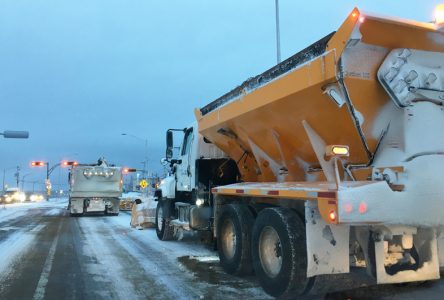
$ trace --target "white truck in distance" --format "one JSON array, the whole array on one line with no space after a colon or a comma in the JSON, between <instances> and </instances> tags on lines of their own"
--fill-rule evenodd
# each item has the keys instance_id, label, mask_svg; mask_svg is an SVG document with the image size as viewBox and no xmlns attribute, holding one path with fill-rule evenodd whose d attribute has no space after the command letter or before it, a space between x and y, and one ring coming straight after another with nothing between
<instances>
[{"instance_id":1,"label":"white truck in distance","mask_svg":"<svg viewBox=\"0 0 444 300\"><path fill-rule=\"evenodd\" d=\"M109 215L117 216L119 213L120 198L122 194L122 179L121 168L110 165L103 159L99 159L97 164L80 164L77 166L73 166L69 174L69 182L70 186L69 199L70 216L80 216L86 213L103 213Z\"/></svg>"}]
</instances>

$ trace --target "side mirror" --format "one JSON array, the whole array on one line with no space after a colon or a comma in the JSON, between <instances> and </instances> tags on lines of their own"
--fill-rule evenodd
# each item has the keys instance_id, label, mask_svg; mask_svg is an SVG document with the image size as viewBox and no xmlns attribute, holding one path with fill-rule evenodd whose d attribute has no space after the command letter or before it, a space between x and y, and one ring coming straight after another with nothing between
<instances>
[{"instance_id":1,"label":"side mirror","mask_svg":"<svg viewBox=\"0 0 444 300\"><path fill-rule=\"evenodd\" d=\"M135 202L136 205L138 205L142 203L141 199L136 199Z\"/></svg>"},{"instance_id":2,"label":"side mirror","mask_svg":"<svg viewBox=\"0 0 444 300\"><path fill-rule=\"evenodd\" d=\"M4 138L12 138L23 139L27 139L29 136L29 132L27 131L4 131L4 132L0 134L4 136Z\"/></svg>"},{"instance_id":3,"label":"side mirror","mask_svg":"<svg viewBox=\"0 0 444 300\"><path fill-rule=\"evenodd\" d=\"M171 131L167 131L166 138L166 159L170 160L173 156L173 132Z\"/></svg>"}]
</instances>

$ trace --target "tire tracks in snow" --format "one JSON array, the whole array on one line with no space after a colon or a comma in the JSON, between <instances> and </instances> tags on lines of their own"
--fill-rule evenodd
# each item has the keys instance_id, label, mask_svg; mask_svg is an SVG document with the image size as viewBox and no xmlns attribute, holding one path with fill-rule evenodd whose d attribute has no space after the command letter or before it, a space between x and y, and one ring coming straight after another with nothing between
<instances>
[{"instance_id":1,"label":"tire tracks in snow","mask_svg":"<svg viewBox=\"0 0 444 300\"><path fill-rule=\"evenodd\" d=\"M49 250L49 252L44 264L43 269L38 282L33 298L35 300L40 300L44 298L45 294L46 286L48 283L49 276L52 269L52 265L54 260L54 257L58 242L63 222L62 218L59 223L57 231L53 241Z\"/></svg>"},{"instance_id":2,"label":"tire tracks in snow","mask_svg":"<svg viewBox=\"0 0 444 300\"><path fill-rule=\"evenodd\" d=\"M100 286L99 297L104 298L131 299L171 299L178 298L178 294L167 287L160 285L154 275L146 271L132 253L133 252L122 246L115 234L116 227L114 227L104 220L111 217L103 216L99 217L85 216L78 219L79 229L82 233L84 240L83 251L83 255L90 257L85 266L87 271Z\"/></svg>"}]
</instances>

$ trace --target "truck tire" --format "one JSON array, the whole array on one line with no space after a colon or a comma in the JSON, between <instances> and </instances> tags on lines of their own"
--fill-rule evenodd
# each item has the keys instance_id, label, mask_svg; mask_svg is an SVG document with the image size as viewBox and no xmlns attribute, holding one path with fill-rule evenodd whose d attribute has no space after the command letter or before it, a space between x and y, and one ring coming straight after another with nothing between
<instances>
[{"instance_id":1,"label":"truck tire","mask_svg":"<svg viewBox=\"0 0 444 300\"><path fill-rule=\"evenodd\" d=\"M289 209L279 208L267 208L260 212L254 224L252 236L252 257L254 270L263 289L269 294L275 297L284 296L291 294L295 296L304 294L309 290L314 280L306 277L307 267L306 234L304 222L296 213Z\"/></svg>"},{"instance_id":2,"label":"truck tire","mask_svg":"<svg viewBox=\"0 0 444 300\"><path fill-rule=\"evenodd\" d=\"M162 203L161 201L158 201L156 211L155 226L156 224L156 233L159 239L163 241L172 240L174 236L174 227L169 224L169 220L168 220L164 217Z\"/></svg>"},{"instance_id":3,"label":"truck tire","mask_svg":"<svg viewBox=\"0 0 444 300\"><path fill-rule=\"evenodd\" d=\"M228 274L243 275L252 274L253 271L251 257L251 234L254 222L254 218L247 206L236 204L229 204L222 207L221 213L218 219L217 230L217 245L221 266Z\"/></svg>"}]
</instances>

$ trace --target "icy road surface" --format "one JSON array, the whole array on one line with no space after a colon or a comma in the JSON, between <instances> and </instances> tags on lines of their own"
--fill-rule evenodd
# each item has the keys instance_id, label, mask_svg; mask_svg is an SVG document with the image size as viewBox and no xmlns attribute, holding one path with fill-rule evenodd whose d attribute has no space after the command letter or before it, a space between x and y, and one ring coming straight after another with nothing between
<instances>
[{"instance_id":1,"label":"icy road surface","mask_svg":"<svg viewBox=\"0 0 444 300\"><path fill-rule=\"evenodd\" d=\"M200 243L196 237L187 237L183 241L162 242L157 239L154 229L137 230L130 228L130 214L121 212L118 217L94 216L71 218L66 209L66 199L58 200L52 198L50 202L15 204L0 207L0 299L197 299L271 299L261 289L254 277L241 278L225 274L218 265L217 253ZM321 296L314 296L310 299L403 299L439 299L444 293L443 280L419 286L392 286L367 288Z\"/></svg>"}]
</instances>

